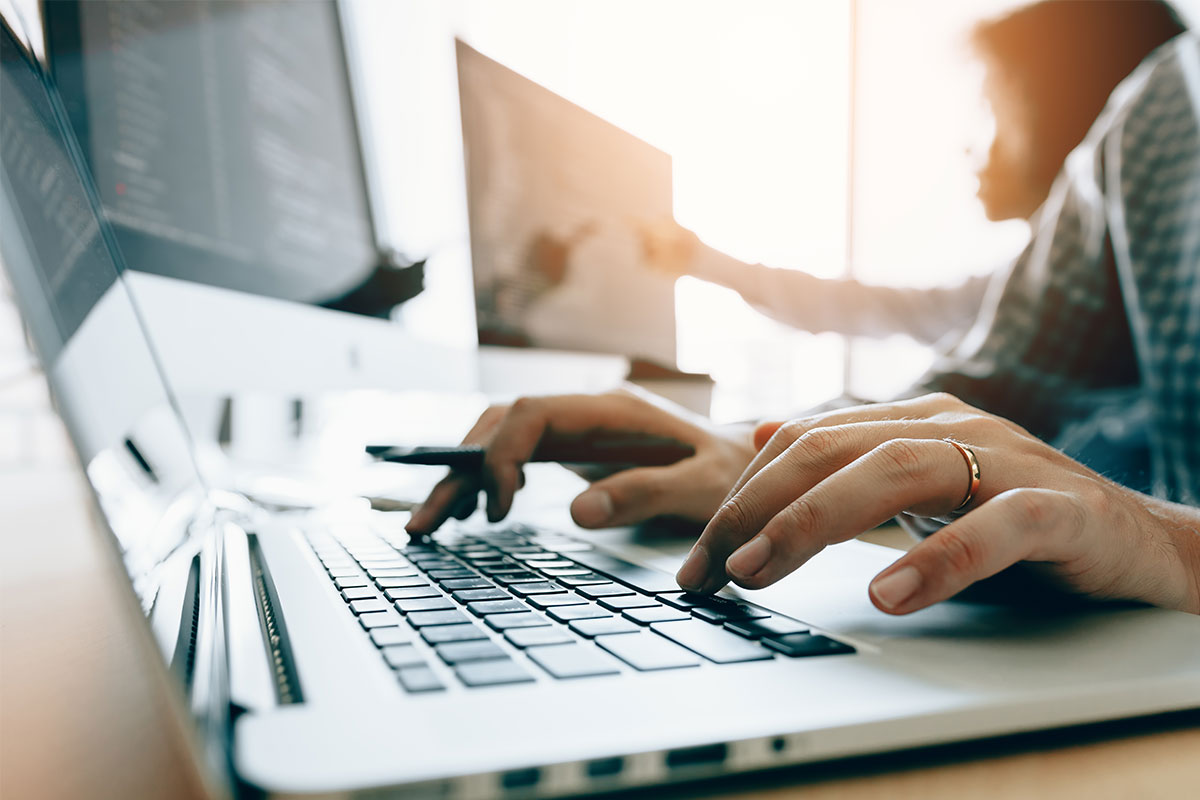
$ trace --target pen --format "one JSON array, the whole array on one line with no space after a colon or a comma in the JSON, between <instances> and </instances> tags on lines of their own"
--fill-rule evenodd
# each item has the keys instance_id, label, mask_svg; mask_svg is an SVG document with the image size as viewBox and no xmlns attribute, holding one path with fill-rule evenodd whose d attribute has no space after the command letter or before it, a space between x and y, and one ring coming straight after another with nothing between
<instances>
[{"instance_id":1,"label":"pen","mask_svg":"<svg viewBox=\"0 0 1200 800\"><path fill-rule=\"evenodd\" d=\"M644 466L665 466L694 455L694 447L670 438L639 435L635 436L589 436L540 444L527 461L534 462ZM447 447L407 447L387 445L367 445L366 452L378 459L392 463L445 466L461 471L477 471L482 469L486 452L484 446L466 445Z\"/></svg>"}]
</instances>

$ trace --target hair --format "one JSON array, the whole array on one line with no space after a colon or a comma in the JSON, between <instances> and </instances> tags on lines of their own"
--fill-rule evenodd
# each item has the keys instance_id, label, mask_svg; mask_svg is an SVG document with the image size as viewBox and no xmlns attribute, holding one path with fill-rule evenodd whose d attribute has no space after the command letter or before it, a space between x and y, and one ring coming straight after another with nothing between
<instances>
[{"instance_id":1,"label":"hair","mask_svg":"<svg viewBox=\"0 0 1200 800\"><path fill-rule=\"evenodd\" d=\"M990 69L997 69L1018 87L1025 102L1037 148L1031 173L1050 183L1068 153L1082 140L1117 85L1156 48L1188 29L1171 5L1161 0L1044 0L975 26L969 43Z\"/></svg>"}]
</instances>

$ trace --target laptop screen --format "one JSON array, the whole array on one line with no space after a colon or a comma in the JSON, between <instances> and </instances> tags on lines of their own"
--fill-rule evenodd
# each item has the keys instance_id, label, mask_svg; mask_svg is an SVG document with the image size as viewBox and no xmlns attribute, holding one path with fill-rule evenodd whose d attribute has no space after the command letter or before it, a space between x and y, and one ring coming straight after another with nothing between
<instances>
[{"instance_id":1,"label":"laptop screen","mask_svg":"<svg viewBox=\"0 0 1200 800\"><path fill-rule=\"evenodd\" d=\"M36 66L5 25L0 44L0 250L24 320L44 368L56 404L120 545L135 581L152 573L156 563L180 544L179 531L169 533L151 523L156 516L148 503L163 507L189 491L199 491L204 486L195 467L189 438L182 426L135 307L120 275L120 254L104 219L98 212L94 192L54 96Z\"/></svg>"}]
</instances>

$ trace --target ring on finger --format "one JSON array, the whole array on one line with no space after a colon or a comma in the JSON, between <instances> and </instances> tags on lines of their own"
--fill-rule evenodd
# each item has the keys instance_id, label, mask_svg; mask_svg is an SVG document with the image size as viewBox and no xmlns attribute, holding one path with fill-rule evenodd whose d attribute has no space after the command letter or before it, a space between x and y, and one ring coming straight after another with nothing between
<instances>
[{"instance_id":1,"label":"ring on finger","mask_svg":"<svg viewBox=\"0 0 1200 800\"><path fill-rule=\"evenodd\" d=\"M962 512L973 499L980 486L981 476L979 462L973 450L968 446L952 438L945 438L944 441L954 446L965 460L969 471L969 485L962 502L949 513L953 514Z\"/></svg>"}]
</instances>

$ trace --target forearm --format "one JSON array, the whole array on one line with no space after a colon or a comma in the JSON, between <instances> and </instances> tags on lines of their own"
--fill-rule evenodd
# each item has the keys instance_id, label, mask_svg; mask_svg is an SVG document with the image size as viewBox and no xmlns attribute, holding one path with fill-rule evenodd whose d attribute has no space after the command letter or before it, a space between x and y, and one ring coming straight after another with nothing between
<instances>
[{"instance_id":1,"label":"forearm","mask_svg":"<svg viewBox=\"0 0 1200 800\"><path fill-rule=\"evenodd\" d=\"M780 269L742 262L711 248L703 247L692 262L691 275L735 290L749 303L774 319L811 332L835 332L850 335L880 337L903 333L923 343L934 343L951 331L963 330L974 320L987 285L987 278L973 278L958 286L922 289L870 285L843 279L823 279L799 270Z\"/></svg>"}]
</instances>

